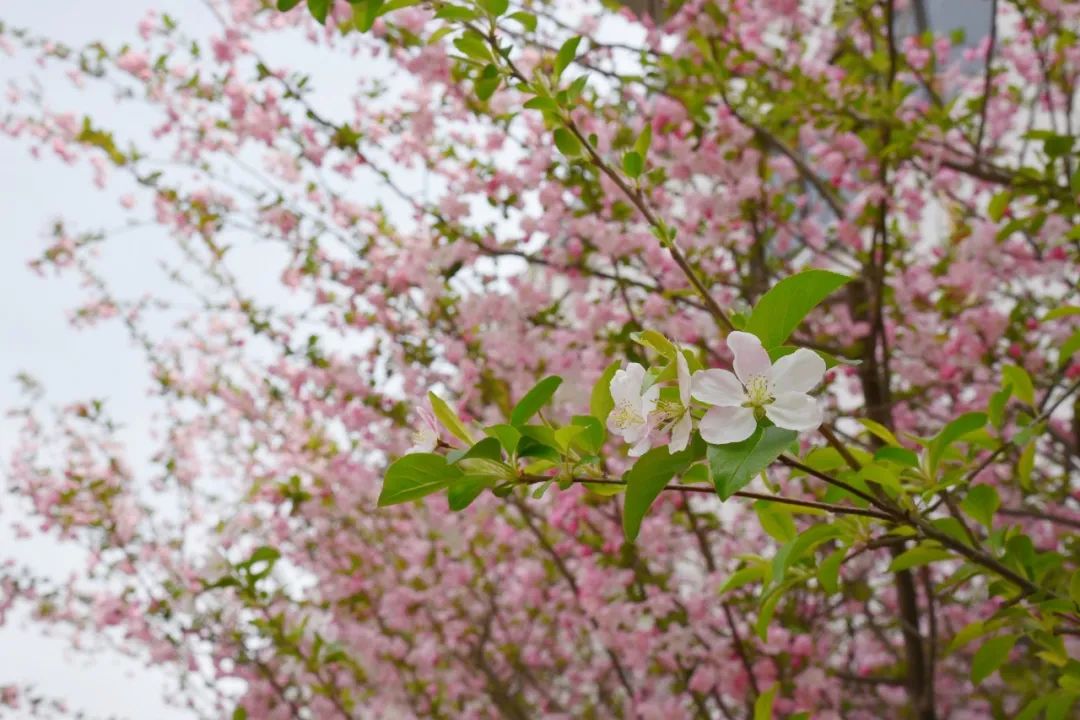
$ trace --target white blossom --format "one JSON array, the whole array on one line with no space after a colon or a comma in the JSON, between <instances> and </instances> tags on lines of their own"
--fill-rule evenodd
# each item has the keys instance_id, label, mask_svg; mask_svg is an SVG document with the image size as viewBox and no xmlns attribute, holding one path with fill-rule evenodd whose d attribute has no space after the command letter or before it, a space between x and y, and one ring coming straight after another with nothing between
<instances>
[{"instance_id":1,"label":"white blossom","mask_svg":"<svg viewBox=\"0 0 1080 720\"><path fill-rule=\"evenodd\" d=\"M704 440L712 444L741 442L752 435L762 414L779 427L799 432L810 431L820 426L824 413L819 403L807 393L822 381L826 368L825 363L817 353L801 348L772 364L759 338L749 332L731 332L726 341L734 356L734 374L726 370L712 369L695 372L692 381L692 397L711 406L698 425Z\"/></svg>"},{"instance_id":2,"label":"white blossom","mask_svg":"<svg viewBox=\"0 0 1080 720\"><path fill-rule=\"evenodd\" d=\"M431 453L437 448L439 439L439 430L437 422L432 413L421 407L418 411L420 421L411 436L413 444L406 453Z\"/></svg>"},{"instance_id":3,"label":"white blossom","mask_svg":"<svg viewBox=\"0 0 1080 720\"><path fill-rule=\"evenodd\" d=\"M646 371L639 363L630 363L626 368L616 371L610 383L610 391L614 406L607 418L607 426L610 431L621 436L625 442L634 445L628 453L634 457L639 456L648 450L651 445L650 435L653 429L653 414L657 404L660 389L656 384L644 389Z\"/></svg>"},{"instance_id":4,"label":"white blossom","mask_svg":"<svg viewBox=\"0 0 1080 720\"><path fill-rule=\"evenodd\" d=\"M674 453L684 450L689 443L692 430L692 417L690 413L690 407L692 380L687 361L680 349L676 354L677 377L680 407L675 410L675 417L671 427L671 436L669 444L669 452Z\"/></svg>"}]
</instances>

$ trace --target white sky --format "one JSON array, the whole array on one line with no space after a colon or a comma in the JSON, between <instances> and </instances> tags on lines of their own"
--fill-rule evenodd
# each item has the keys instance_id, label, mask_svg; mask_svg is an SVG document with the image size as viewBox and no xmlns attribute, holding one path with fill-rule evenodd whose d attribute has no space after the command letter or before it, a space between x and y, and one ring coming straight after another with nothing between
<instances>
[{"instance_id":1,"label":"white sky","mask_svg":"<svg viewBox=\"0 0 1080 720\"><path fill-rule=\"evenodd\" d=\"M76 332L67 324L66 313L82 296L73 278L37 277L25 264L42 250L49 221L61 217L84 223L83 229L123 225L124 217L117 202L120 185L102 192L92 186L88 167L70 168L53 159L33 160L24 145L0 139L0 215L3 219L0 257L0 413L19 401L14 375L28 369L47 388L49 401L57 404L89 395L108 398L110 411L134 427L148 416L147 377L141 358L117 324ZM168 720L193 717L190 713L167 707L161 698L168 679L165 674L113 653L77 654L67 650L66 640L44 637L37 627L0 627L0 684L30 682L46 696L69 700L72 711L83 710L95 717ZM178 17L191 34L204 34L216 28L202 3L180 0L50 0L43 2L7 2L0 3L0 18L9 25L25 27L75 46L97 38L115 45L134 36L137 20L151 7ZM159 229L133 230L111 242L104 266L110 281L145 278L165 240ZM61 576L78 561L77 553L39 541L16 543L7 532L14 507L0 494L0 557L12 556ZM73 110L123 125L104 95L75 94L65 82L47 85L49 98L62 101L82 98ZM0 59L0 80L27 76L36 70L28 62ZM0 417L0 458L12 448L13 422Z\"/></svg>"}]
</instances>

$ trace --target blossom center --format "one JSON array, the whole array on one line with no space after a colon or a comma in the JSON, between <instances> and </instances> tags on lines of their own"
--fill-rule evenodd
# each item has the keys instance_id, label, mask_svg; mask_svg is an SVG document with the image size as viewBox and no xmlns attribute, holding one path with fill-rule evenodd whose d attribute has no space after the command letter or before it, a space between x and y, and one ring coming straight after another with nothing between
<instances>
[{"instance_id":1,"label":"blossom center","mask_svg":"<svg viewBox=\"0 0 1080 720\"><path fill-rule=\"evenodd\" d=\"M614 425L621 430L634 426L643 424L645 420L629 401L622 401L617 404L612 413L612 420Z\"/></svg>"},{"instance_id":2,"label":"blossom center","mask_svg":"<svg viewBox=\"0 0 1080 720\"><path fill-rule=\"evenodd\" d=\"M666 417L680 417L685 411L685 409L681 403L675 401L665 400L661 400L657 406L657 413Z\"/></svg>"},{"instance_id":3,"label":"blossom center","mask_svg":"<svg viewBox=\"0 0 1080 720\"><path fill-rule=\"evenodd\" d=\"M768 378L762 375L758 375L751 377L745 386L747 405L751 407L762 407L773 402L774 398L772 385Z\"/></svg>"}]
</instances>

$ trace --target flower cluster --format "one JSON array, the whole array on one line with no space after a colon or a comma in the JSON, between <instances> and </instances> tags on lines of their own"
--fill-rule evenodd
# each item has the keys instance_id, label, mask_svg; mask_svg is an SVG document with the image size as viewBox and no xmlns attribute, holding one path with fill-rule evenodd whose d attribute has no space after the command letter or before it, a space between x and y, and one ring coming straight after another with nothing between
<instances>
[{"instance_id":1,"label":"flower cluster","mask_svg":"<svg viewBox=\"0 0 1080 720\"><path fill-rule=\"evenodd\" d=\"M681 349L675 355L678 400L660 401L660 386L638 362L616 372L609 385L614 406L607 418L608 429L633 446L628 453L635 458L647 451L658 437L669 436L668 449L673 453L686 449L696 419L701 438L714 445L742 442L752 435L760 422L767 421L778 427L799 432L814 430L822 423L823 413L820 403L808 393L822 381L826 368L824 360L815 351L800 348L772 363L758 336L736 330L727 336L727 345L733 356L733 372L722 369L703 369L690 374L688 362ZM693 399L707 408L698 419Z\"/></svg>"},{"instance_id":2,"label":"flower cluster","mask_svg":"<svg viewBox=\"0 0 1080 720\"><path fill-rule=\"evenodd\" d=\"M123 41L68 47L0 22L5 97L0 136L51 162L45 177L17 170L23 186L47 187L60 163L86 163L121 217L65 218L34 268L76 275L91 309L73 317L127 327L148 362L152 409L115 418L92 400L50 414L27 408L4 475L3 520L34 545L5 542L0 564L0 617L69 626L81 648L113 643L178 677L176 704L201 717L567 718L800 717L817 718L1067 716L1080 676L1070 600L1075 600L1080 332L1074 114L1079 2L994 2L996 38L910 34L912 2L694 0L644 28L569 0L538 3L468 0L447 3L209 0L218 22L152 13ZM813 390L829 357L862 362L837 366L830 389L852 412L829 447L805 447L797 461L843 484L771 466L768 500L730 499L773 451L790 453L792 435L822 422ZM750 310L790 277L824 267L851 275L849 290L815 306L798 293L767 318ZM41 539L68 542L89 562L54 581L29 550ZM685 351L658 344L667 366L611 364L632 356L640 327L685 342ZM408 414L429 387L455 400L433 405L409 443ZM606 424L644 458L631 464L608 451ZM119 232L151 233L136 255L109 250ZM399 505L376 507L395 457ZM735 329L726 339L735 361L727 370L700 367ZM719 515L714 495L680 489L707 476L726 502ZM0 706L32 707L0 677ZM117 392L83 372L89 399ZM646 527L627 547L635 506ZM158 247L166 274L151 274ZM646 498L666 478L674 490Z\"/></svg>"}]
</instances>

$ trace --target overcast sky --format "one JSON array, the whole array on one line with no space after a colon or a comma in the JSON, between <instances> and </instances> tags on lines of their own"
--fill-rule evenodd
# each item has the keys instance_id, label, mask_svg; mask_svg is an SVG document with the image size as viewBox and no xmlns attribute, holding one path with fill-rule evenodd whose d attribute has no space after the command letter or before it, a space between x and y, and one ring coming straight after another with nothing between
<instances>
[{"instance_id":1,"label":"overcast sky","mask_svg":"<svg viewBox=\"0 0 1080 720\"><path fill-rule=\"evenodd\" d=\"M41 253L50 221L62 216L84 224L84 228L118 226L125 221L117 201L121 186L104 191L93 188L87 167L71 168L51 159L33 160L24 145L0 138L0 215L3 219L0 251L0 411L19 401L12 379L18 371L28 370L45 385L51 404L92 396L107 397L113 413L135 427L148 415L146 374L140 356L117 325L76 332L67 324L66 315L82 295L71 278L38 277L27 270L26 261ZM166 676L112 653L87 656L67 651L65 640L44 637L36 627L0 627L0 684L32 682L45 695L69 700L72 710L84 710L96 717L166 720L190 718L191 714L166 707L161 698ZM0 19L9 25L26 27L76 46L97 39L116 45L133 36L138 19L151 6L181 19L187 31L201 35L213 30L212 20L202 3L180 0L49 0L45 2L5 2L0 9ZM156 229L130 231L113 243L102 264L110 280L122 286L133 278L145 278L166 238ZM13 555L60 578L79 561L79 553L44 542L15 542L7 531L14 509L8 498L0 494L0 558ZM120 130L125 122L112 111L105 94L76 94L68 84L49 74L48 97L77 112L109 119ZM38 72L30 63L0 59L0 83ZM0 418L0 456L11 450L13 423Z\"/></svg>"}]
</instances>

